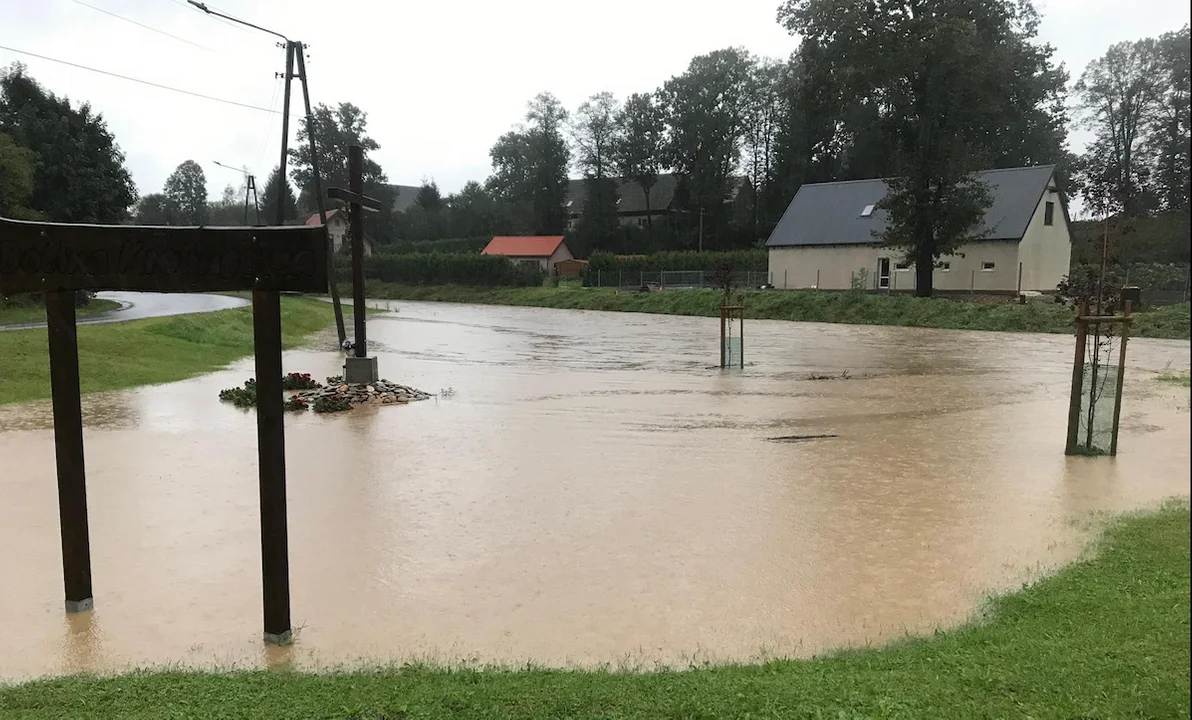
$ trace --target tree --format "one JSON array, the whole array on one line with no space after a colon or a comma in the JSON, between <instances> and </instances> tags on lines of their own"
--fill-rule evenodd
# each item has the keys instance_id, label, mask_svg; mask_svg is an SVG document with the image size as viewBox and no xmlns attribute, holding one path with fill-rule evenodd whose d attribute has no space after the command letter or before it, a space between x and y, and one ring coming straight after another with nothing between
<instances>
[{"instance_id":1,"label":"tree","mask_svg":"<svg viewBox=\"0 0 1192 720\"><path fill-rule=\"evenodd\" d=\"M168 202L171 224L200 225L207 223L207 195L205 175L201 167L194 160L186 160L178 166L167 179L162 191Z\"/></svg>"},{"instance_id":2,"label":"tree","mask_svg":"<svg viewBox=\"0 0 1192 720\"><path fill-rule=\"evenodd\" d=\"M249 199L250 204L247 208L245 203L246 183L242 183L238 188L232 185L226 185L219 200L208 203L207 218L207 223L214 226L239 226L256 224L259 210L259 199L256 210L251 205L251 195ZM266 220L265 216L261 215L260 219L263 224Z\"/></svg>"},{"instance_id":3,"label":"tree","mask_svg":"<svg viewBox=\"0 0 1192 720\"><path fill-rule=\"evenodd\" d=\"M1152 37L1135 42L1122 42L1111 46L1103 56L1089 63L1075 87L1080 97L1085 124L1093 131L1094 137L1081 162L1079 173L1082 183L1082 194L1090 205L1104 213L1123 212L1129 217L1137 217L1153 207L1153 197L1148 197L1150 167L1140 152L1147 131L1157 119L1162 103L1161 61L1158 44Z\"/></svg>"},{"instance_id":4,"label":"tree","mask_svg":"<svg viewBox=\"0 0 1192 720\"><path fill-rule=\"evenodd\" d=\"M738 163L746 118L746 100L755 61L746 50L729 48L693 58L685 72L666 81L658 95L669 127L668 158L674 169L683 174L691 210L707 217L713 233L721 225L725 212L724 204L729 195L729 179Z\"/></svg>"},{"instance_id":5,"label":"tree","mask_svg":"<svg viewBox=\"0 0 1192 720\"><path fill-rule=\"evenodd\" d=\"M831 68L830 103L840 105L841 99L856 98L873 126L880 129L896 177L880 205L888 211L887 227L879 238L890 246L902 248L916 267L916 295L931 296L934 265L940 256L970 240L991 198L974 174L1005 154L1004 129L1017 127L1021 136L1042 134L1054 126L1056 82L1063 73L1051 63L1052 48L1034 44L1039 18L1028 0L1012 3L957 0L925 4L923 0L892 0L878 4L863 0L786 0L778 15L788 30L803 37L815 55L818 68Z\"/></svg>"},{"instance_id":6,"label":"tree","mask_svg":"<svg viewBox=\"0 0 1192 720\"><path fill-rule=\"evenodd\" d=\"M614 167L618 176L635 181L643 191L649 234L653 241L653 227L650 200L650 192L663 168L662 156L665 133L665 123L662 111L650 94L637 93L629 96L616 118L616 133L613 138L612 157Z\"/></svg>"},{"instance_id":7,"label":"tree","mask_svg":"<svg viewBox=\"0 0 1192 720\"><path fill-rule=\"evenodd\" d=\"M380 201L385 213L393 206L394 192L387 184L387 178L380 165L369 157L369 153L379 149L380 145L366 134L367 114L354 104L343 102L333 109L321 103L312 111L322 190L325 198L329 187L348 188L347 158L349 146L358 145L364 149L363 172L364 193ZM314 193L314 177L308 130L305 123L301 123L297 135L297 146L289 151L293 167L291 176L299 190L299 206L304 212L313 213L318 210Z\"/></svg>"},{"instance_id":8,"label":"tree","mask_svg":"<svg viewBox=\"0 0 1192 720\"><path fill-rule=\"evenodd\" d=\"M1163 34L1158 40L1161 96L1151 126L1145 149L1153 159L1153 182L1158 201L1164 210L1170 211L1188 207L1190 195L1192 136L1192 96L1190 92L1190 76L1192 69L1189 26L1185 24L1181 30Z\"/></svg>"},{"instance_id":9,"label":"tree","mask_svg":"<svg viewBox=\"0 0 1192 720\"><path fill-rule=\"evenodd\" d=\"M267 225L277 224L279 196L284 204L283 219L283 224L298 219L297 203L292 189L288 181L282 177L279 168L275 167L270 174L261 196L261 214L262 222Z\"/></svg>"},{"instance_id":10,"label":"tree","mask_svg":"<svg viewBox=\"0 0 1192 720\"><path fill-rule=\"evenodd\" d=\"M417 205L429 212L438 212L442 207L442 197L436 183L432 180L423 183L419 189L416 201Z\"/></svg>"},{"instance_id":11,"label":"tree","mask_svg":"<svg viewBox=\"0 0 1192 720\"><path fill-rule=\"evenodd\" d=\"M570 159L570 150L562 133L568 114L556 97L549 93L541 93L528 103L526 123L501 136L490 152L494 171L487 183L489 190L500 200L509 204L516 225L534 234L563 234L567 224L565 207Z\"/></svg>"},{"instance_id":12,"label":"tree","mask_svg":"<svg viewBox=\"0 0 1192 720\"><path fill-rule=\"evenodd\" d=\"M0 131L10 136L13 143L35 153L37 160L27 207L48 221L59 222L119 224L124 221L137 196L130 174L124 164L124 157L107 128L102 115L94 114L87 103L72 107L68 99L55 97L26 74L24 66L16 63L0 74Z\"/></svg>"},{"instance_id":13,"label":"tree","mask_svg":"<svg viewBox=\"0 0 1192 720\"><path fill-rule=\"evenodd\" d=\"M36 154L27 148L17 145L9 135L0 132L0 216L18 219L34 220L38 218L38 213L28 206L34 187Z\"/></svg>"},{"instance_id":14,"label":"tree","mask_svg":"<svg viewBox=\"0 0 1192 720\"><path fill-rule=\"evenodd\" d=\"M141 198L135 207L134 218L135 223L139 225L171 225L173 216L170 202L164 193L151 193Z\"/></svg>"},{"instance_id":15,"label":"tree","mask_svg":"<svg viewBox=\"0 0 1192 720\"><path fill-rule=\"evenodd\" d=\"M613 242L619 227L617 211L617 184L614 178L614 153L618 104L612 93L602 92L594 95L579 106L571 124L571 133L577 149L576 162L584 177L585 198L579 232L583 238L581 243L590 248L603 248Z\"/></svg>"},{"instance_id":16,"label":"tree","mask_svg":"<svg viewBox=\"0 0 1192 720\"><path fill-rule=\"evenodd\" d=\"M747 159L748 177L753 188L751 228L753 238L759 237L763 211L767 211L764 201L769 195L769 186L773 179L775 142L781 117L779 97L785 68L775 60L767 59L758 62L752 69L746 94L744 126L744 147ZM770 219L767 212L767 225Z\"/></svg>"}]
</instances>

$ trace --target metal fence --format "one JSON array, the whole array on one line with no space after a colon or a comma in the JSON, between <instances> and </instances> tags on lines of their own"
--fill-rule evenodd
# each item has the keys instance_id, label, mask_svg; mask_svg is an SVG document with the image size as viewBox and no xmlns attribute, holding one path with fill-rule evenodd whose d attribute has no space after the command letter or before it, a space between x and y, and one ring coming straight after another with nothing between
<instances>
[{"instance_id":1,"label":"metal fence","mask_svg":"<svg viewBox=\"0 0 1192 720\"><path fill-rule=\"evenodd\" d=\"M615 270L611 271L590 270L585 274L584 285L590 287L610 287L626 289L637 289L644 287L659 289L709 288L716 287L713 273L702 271L644 271L640 272ZM770 274L766 271L737 271L732 274L732 286L739 288L755 288L771 283Z\"/></svg>"}]
</instances>

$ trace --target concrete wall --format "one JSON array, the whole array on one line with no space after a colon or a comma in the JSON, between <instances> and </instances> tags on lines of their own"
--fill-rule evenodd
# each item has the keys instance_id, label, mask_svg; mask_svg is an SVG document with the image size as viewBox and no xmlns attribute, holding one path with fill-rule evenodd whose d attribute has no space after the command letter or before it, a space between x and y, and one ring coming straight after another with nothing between
<instances>
[{"instance_id":1,"label":"concrete wall","mask_svg":"<svg viewBox=\"0 0 1192 720\"><path fill-rule=\"evenodd\" d=\"M1055 191L1053 183L1049 183L1049 188L1040 201L1018 249L1018 260L1023 265L1022 290L1054 291L1057 285L1069 271L1071 255L1071 244L1070 231L1063 211L1059 193ZM1054 203L1053 225L1045 225L1046 206L1048 202Z\"/></svg>"},{"instance_id":2,"label":"concrete wall","mask_svg":"<svg viewBox=\"0 0 1192 720\"><path fill-rule=\"evenodd\" d=\"M772 283L779 288L810 288L816 285L818 272L818 288L830 290L849 289L852 275L864 267L868 270L867 289L876 289L879 258L890 258L890 289L905 290L915 288L914 266L910 264L904 271L896 268L902 257L901 252L872 245L841 245L836 246L811 246L788 248L772 248L769 253L769 269ZM937 290L1014 291L1017 287L1018 242L1013 241L985 241L961 247L954 255L939 258L949 267L934 269L933 286ZM982 269L987 262L993 262L993 270Z\"/></svg>"}]
</instances>

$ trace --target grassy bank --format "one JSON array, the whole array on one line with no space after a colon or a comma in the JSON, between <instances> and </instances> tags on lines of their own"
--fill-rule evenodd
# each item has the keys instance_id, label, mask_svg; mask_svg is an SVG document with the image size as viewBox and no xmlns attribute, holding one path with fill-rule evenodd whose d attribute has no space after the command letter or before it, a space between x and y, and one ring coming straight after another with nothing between
<instances>
[{"instance_id":1,"label":"grassy bank","mask_svg":"<svg viewBox=\"0 0 1192 720\"><path fill-rule=\"evenodd\" d=\"M993 600L986 622L876 650L852 651L812 660L651 672L519 670L450 670L419 666L314 674L282 670L217 673L162 671L103 677L74 676L0 688L0 716L31 718L101 717L442 718L913 718L1008 717L1060 718L1189 717L1189 512L1187 503L1171 504L1158 512L1115 520L1090 557L1020 592Z\"/></svg>"},{"instance_id":2,"label":"grassy bank","mask_svg":"<svg viewBox=\"0 0 1192 720\"><path fill-rule=\"evenodd\" d=\"M44 305L26 302L0 302L0 326L12 324L35 322L44 322L46 318ZM120 303L114 301L102 299L93 299L87 305L76 310L76 317L85 317L115 310L120 308Z\"/></svg>"},{"instance_id":3,"label":"grassy bank","mask_svg":"<svg viewBox=\"0 0 1192 720\"><path fill-rule=\"evenodd\" d=\"M100 325L82 325L77 328L82 392L93 392L174 381L216 370L235 360L252 354L253 340L251 307L230 310ZM0 404L48 398L50 394L47 336L44 329L0 332L0 357L5 362L0 377ZM334 323L331 305L314 299L282 298L283 340L288 348L298 345L309 335Z\"/></svg>"},{"instance_id":4,"label":"grassy bank","mask_svg":"<svg viewBox=\"0 0 1192 720\"><path fill-rule=\"evenodd\" d=\"M1052 303L1035 302L1027 304L965 302L941 298L924 299L903 295L882 295L842 292L780 291L754 291L745 293L748 318L997 331L1071 333L1072 310ZM671 290L651 293L619 292L609 289L572 287L548 288L493 288L454 286L405 286L369 282L369 296L380 298L492 304L706 316L717 316L722 294L714 290ZM1138 313L1132 334L1141 337L1188 339L1192 336L1191 307L1187 303Z\"/></svg>"}]
</instances>

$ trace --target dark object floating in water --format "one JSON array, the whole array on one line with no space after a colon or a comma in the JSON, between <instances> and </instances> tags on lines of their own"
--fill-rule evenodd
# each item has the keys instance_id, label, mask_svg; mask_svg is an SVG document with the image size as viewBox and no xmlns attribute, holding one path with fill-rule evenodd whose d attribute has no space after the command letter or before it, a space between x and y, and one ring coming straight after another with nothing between
<instances>
[{"instance_id":1,"label":"dark object floating in water","mask_svg":"<svg viewBox=\"0 0 1192 720\"><path fill-rule=\"evenodd\" d=\"M818 434L816 435L795 435L767 438L768 441L775 442L796 442L806 440L836 438L840 436L833 434Z\"/></svg>"}]
</instances>

